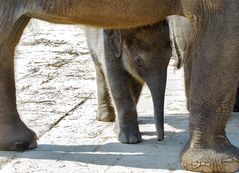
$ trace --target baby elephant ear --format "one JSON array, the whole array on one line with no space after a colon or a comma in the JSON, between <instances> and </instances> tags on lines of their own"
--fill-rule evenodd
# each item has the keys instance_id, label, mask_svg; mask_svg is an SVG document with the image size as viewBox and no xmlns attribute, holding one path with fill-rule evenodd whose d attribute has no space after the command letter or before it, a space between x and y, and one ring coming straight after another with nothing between
<instances>
[{"instance_id":1,"label":"baby elephant ear","mask_svg":"<svg viewBox=\"0 0 239 173\"><path fill-rule=\"evenodd\" d=\"M104 30L104 36L106 40L107 38L109 42L112 50L115 56L119 58L120 56L121 58L122 48L122 41L121 30L116 30L116 29L114 30Z\"/></svg>"}]
</instances>

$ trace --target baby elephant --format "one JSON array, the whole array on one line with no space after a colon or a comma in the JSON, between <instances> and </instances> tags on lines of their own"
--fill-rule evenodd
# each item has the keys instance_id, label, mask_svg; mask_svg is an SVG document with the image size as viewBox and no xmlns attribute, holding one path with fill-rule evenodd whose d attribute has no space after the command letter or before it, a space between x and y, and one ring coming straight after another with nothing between
<instances>
[{"instance_id":1,"label":"baby elephant","mask_svg":"<svg viewBox=\"0 0 239 173\"><path fill-rule=\"evenodd\" d=\"M120 142L125 143L137 143L141 141L141 136L138 125L136 107L143 84L146 83L150 89L153 101L156 127L158 136L158 140L163 140L164 136L164 129L163 127L164 121L163 117L164 113L164 100L167 71L167 67L172 53L169 32L169 27L167 21L162 22L162 23L149 26L131 29L119 30L106 30L90 28L86 29L86 35L90 52L94 62L96 71L98 92L98 106L97 119L104 121L112 121L116 118L110 97L110 92L117 112L116 125L116 133Z\"/></svg>"}]
</instances>

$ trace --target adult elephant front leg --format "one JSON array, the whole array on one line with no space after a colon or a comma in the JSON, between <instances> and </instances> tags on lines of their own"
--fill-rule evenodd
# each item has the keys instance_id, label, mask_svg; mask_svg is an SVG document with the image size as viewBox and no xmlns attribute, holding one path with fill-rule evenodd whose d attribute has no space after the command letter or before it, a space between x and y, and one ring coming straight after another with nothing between
<instances>
[{"instance_id":1,"label":"adult elephant front leg","mask_svg":"<svg viewBox=\"0 0 239 173\"><path fill-rule=\"evenodd\" d=\"M18 113L16 106L16 98L14 76L14 55L15 47L18 43L21 35L23 31L30 19L31 18L23 16L14 22L11 22L2 24L2 26L8 26L6 30L2 27L0 31L1 38L0 43L0 150L23 150L33 148L35 148L37 144L36 141L36 136L34 132L27 128L25 124L21 120Z\"/></svg>"},{"instance_id":2,"label":"adult elephant front leg","mask_svg":"<svg viewBox=\"0 0 239 173\"><path fill-rule=\"evenodd\" d=\"M239 149L231 144L227 137L226 138L225 128L233 108L239 77L239 70L238 66L239 62L239 43L238 26L233 22L238 21L226 12L237 14L233 10L237 7L232 5L230 8L226 9L222 8L217 8L226 11L221 11L215 14L207 15L206 16L211 18L204 19L201 15L198 21L204 21L199 26L198 41L193 50L193 56L191 76L191 81L189 101L190 117L190 140L188 143L182 156L182 164L186 169L201 172L234 172L239 170ZM204 22L209 20L209 22Z\"/></svg>"},{"instance_id":3,"label":"adult elephant front leg","mask_svg":"<svg viewBox=\"0 0 239 173\"><path fill-rule=\"evenodd\" d=\"M132 83L133 77L125 71L122 65L121 59L120 57L116 57L112 48L111 43L107 35L105 41L104 47L105 45L105 64L106 78L108 82L110 91L116 108L117 113L115 125L116 134L119 141L123 143L139 143L141 140L141 135L139 131L138 123L137 119L136 104L138 97L134 99L134 95L139 95L138 93L133 94L131 90L136 88L132 87ZM104 34L109 34L108 32L104 32Z\"/></svg>"}]
</instances>

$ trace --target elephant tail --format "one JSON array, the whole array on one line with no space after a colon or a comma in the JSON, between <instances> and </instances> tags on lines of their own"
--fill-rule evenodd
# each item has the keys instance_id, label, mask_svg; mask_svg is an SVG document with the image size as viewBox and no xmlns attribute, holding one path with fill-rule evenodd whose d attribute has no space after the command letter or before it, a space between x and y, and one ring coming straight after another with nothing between
<instances>
[{"instance_id":1,"label":"elephant tail","mask_svg":"<svg viewBox=\"0 0 239 173\"><path fill-rule=\"evenodd\" d=\"M172 16L167 18L168 21L170 29L170 36L172 48L172 57L173 63L170 64L174 66L178 69L181 68L188 57L188 53L190 48L190 44L192 39L193 30L191 24L185 17L177 16Z\"/></svg>"}]
</instances>

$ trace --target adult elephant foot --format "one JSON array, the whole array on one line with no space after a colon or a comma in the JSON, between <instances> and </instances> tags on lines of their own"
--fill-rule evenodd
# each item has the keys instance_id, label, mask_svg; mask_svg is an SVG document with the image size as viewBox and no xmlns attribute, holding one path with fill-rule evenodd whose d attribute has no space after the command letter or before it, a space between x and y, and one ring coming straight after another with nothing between
<instances>
[{"instance_id":1,"label":"adult elephant foot","mask_svg":"<svg viewBox=\"0 0 239 173\"><path fill-rule=\"evenodd\" d=\"M183 167L188 170L193 171L210 173L211 172L219 172L228 173L235 172L239 170L239 149L236 147L230 144L228 140L225 137L225 140L219 140L212 147L199 146L197 147L191 147L187 148L186 152L182 155L181 162Z\"/></svg>"},{"instance_id":2,"label":"adult elephant foot","mask_svg":"<svg viewBox=\"0 0 239 173\"><path fill-rule=\"evenodd\" d=\"M115 120L115 115L114 108L112 106L106 105L99 105L98 108L96 118L98 121L109 122L111 122Z\"/></svg>"},{"instance_id":3,"label":"adult elephant foot","mask_svg":"<svg viewBox=\"0 0 239 173\"><path fill-rule=\"evenodd\" d=\"M9 151L21 151L36 148L37 146L37 138L35 133L27 127L26 126L20 119L15 119L13 120L5 120L7 121L1 120L0 123L0 150Z\"/></svg>"},{"instance_id":4,"label":"adult elephant foot","mask_svg":"<svg viewBox=\"0 0 239 173\"><path fill-rule=\"evenodd\" d=\"M130 122L128 123L124 123L123 126L122 124L120 129L118 125L117 124L119 123L116 123L115 127L115 131L117 138L121 143L130 144L135 144L141 142L142 140L141 134L139 130L138 123L136 122L134 123Z\"/></svg>"}]
</instances>

